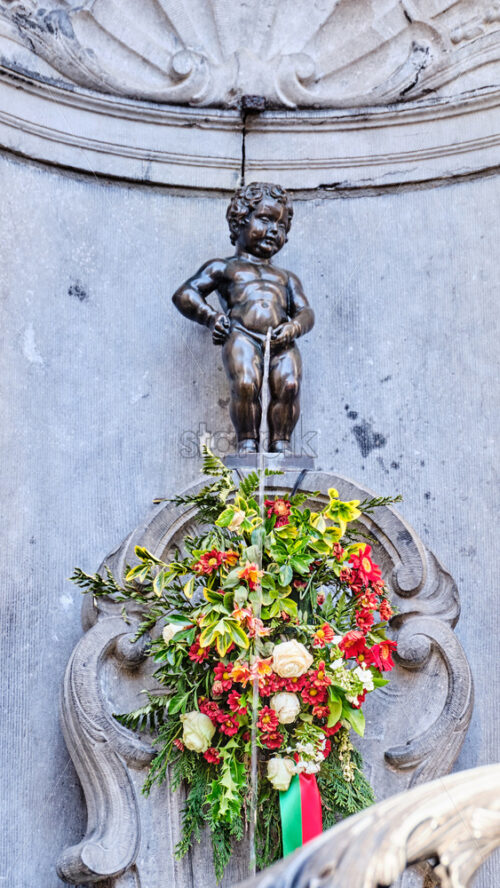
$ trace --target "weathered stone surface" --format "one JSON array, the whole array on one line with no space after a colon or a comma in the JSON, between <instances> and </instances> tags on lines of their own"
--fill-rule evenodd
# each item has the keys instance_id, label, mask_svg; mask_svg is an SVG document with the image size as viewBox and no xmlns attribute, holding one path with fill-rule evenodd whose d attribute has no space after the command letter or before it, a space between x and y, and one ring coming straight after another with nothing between
<instances>
[{"instance_id":1,"label":"weathered stone surface","mask_svg":"<svg viewBox=\"0 0 500 888\"><path fill-rule=\"evenodd\" d=\"M245 882L241 888L287 888L292 885L303 888L320 883L328 888L377 888L393 884L409 864L424 865L426 873L425 888L467 888L479 867L500 845L500 765L491 765L453 775L391 798L335 827L285 860L276 864L265 873ZM431 857L431 866L424 862Z\"/></svg>"},{"instance_id":2,"label":"weathered stone surface","mask_svg":"<svg viewBox=\"0 0 500 888\"><path fill-rule=\"evenodd\" d=\"M88 172L148 183L231 191L237 186L244 160L247 179L278 181L287 188L343 190L406 184L473 174L495 167L500 161L500 87L491 85L457 97L428 97L398 105L318 111L272 111L244 117L237 110L197 109L161 105L93 92L75 87L70 91L59 83L48 83L0 64L0 145L27 157Z\"/></svg>"},{"instance_id":3,"label":"weathered stone surface","mask_svg":"<svg viewBox=\"0 0 500 888\"><path fill-rule=\"evenodd\" d=\"M79 592L66 581L75 563L90 571L144 517L154 496L169 494L197 479L199 438L210 434L219 453L228 449L231 431L225 403L228 395L220 357L203 328L187 327L170 304L170 294L192 268L193 241L201 259L230 251L224 226L225 198L202 198L57 172L1 156L0 182L2 358L1 496L8 509L3 545L2 624L10 627L4 638L4 705L10 714L3 746L1 781L6 822L0 838L2 870L12 888L52 888L60 884L53 867L62 847L79 842L85 830L85 811L78 782L66 752L57 719L58 695L66 663L81 634ZM298 272L317 315L316 329L302 344L305 371L302 428L297 430L296 447L317 453L317 467L357 479L381 494L403 492L402 513L452 574L460 588L463 612L456 631L470 660L476 688L476 708L457 768L486 764L498 758L498 732L493 715L498 687L495 670L497 641L492 631L497 569L495 461L498 421L496 376L499 178L491 177L441 188L405 191L347 201L320 197L296 202L294 221L283 262ZM499 882L498 863L491 861L479 876L478 888L490 888Z\"/></svg>"}]
</instances>

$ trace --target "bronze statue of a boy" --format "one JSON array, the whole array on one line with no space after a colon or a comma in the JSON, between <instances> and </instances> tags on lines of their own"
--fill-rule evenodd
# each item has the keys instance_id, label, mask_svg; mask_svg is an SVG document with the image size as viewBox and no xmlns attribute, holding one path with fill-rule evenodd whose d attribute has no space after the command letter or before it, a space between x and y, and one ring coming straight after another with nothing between
<instances>
[{"instance_id":1,"label":"bronze statue of a boy","mask_svg":"<svg viewBox=\"0 0 500 888\"><path fill-rule=\"evenodd\" d=\"M237 436L239 453L257 453L261 415L260 395L262 383L265 341L268 328L272 328L269 384L270 400L268 419L271 452L288 452L290 439L299 416L300 406L299 398L302 368L300 354L294 340L310 330L314 323L314 314L304 294L300 281L293 273L273 266L270 259L285 245L293 214L293 208L289 196L280 186L268 183L252 183L234 193L226 214L231 234L231 241L236 247L235 255L226 259L213 259L207 262L174 293L173 302L183 315L211 329L214 344L223 345L223 361L231 386L230 414ZM207 296L217 290L223 312L217 311L207 303Z\"/></svg>"}]
</instances>

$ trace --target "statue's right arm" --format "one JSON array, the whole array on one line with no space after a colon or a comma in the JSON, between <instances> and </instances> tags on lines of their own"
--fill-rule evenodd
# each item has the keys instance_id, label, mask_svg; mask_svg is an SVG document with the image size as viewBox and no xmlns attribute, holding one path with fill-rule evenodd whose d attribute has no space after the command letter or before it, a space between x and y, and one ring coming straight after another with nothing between
<instances>
[{"instance_id":1,"label":"statue's right arm","mask_svg":"<svg viewBox=\"0 0 500 888\"><path fill-rule=\"evenodd\" d=\"M174 305L184 316L210 328L221 313L209 305L206 299L208 295L218 289L223 280L226 267L226 261L218 259L214 259L206 263L189 279L177 289L172 298Z\"/></svg>"}]
</instances>

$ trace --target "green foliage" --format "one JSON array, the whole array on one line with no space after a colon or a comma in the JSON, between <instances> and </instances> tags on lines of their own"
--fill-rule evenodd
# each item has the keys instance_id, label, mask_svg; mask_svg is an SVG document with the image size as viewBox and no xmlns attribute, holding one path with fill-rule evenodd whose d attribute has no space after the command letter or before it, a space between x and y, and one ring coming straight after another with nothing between
<instances>
[{"instance_id":1,"label":"green foliage","mask_svg":"<svg viewBox=\"0 0 500 888\"><path fill-rule=\"evenodd\" d=\"M400 494L394 497L387 496L385 497L381 497L367 498L360 503L358 507L361 512L366 515L370 515L377 509L383 507L390 506L394 504L402 502L403 496Z\"/></svg>"},{"instance_id":2,"label":"green foliage","mask_svg":"<svg viewBox=\"0 0 500 888\"><path fill-rule=\"evenodd\" d=\"M258 800L259 814L256 827L256 859L258 868L263 869L269 866L282 856L282 837L279 794L262 775L259 784L259 795Z\"/></svg>"},{"instance_id":3,"label":"green foliage","mask_svg":"<svg viewBox=\"0 0 500 888\"><path fill-rule=\"evenodd\" d=\"M362 770L363 764L361 754L355 748L351 752L351 763L353 767L353 777L351 781L346 780L336 746L332 743L333 749L329 757L325 760L317 779L322 800L323 814L323 828L326 830L345 817L358 813L373 804L375 800L373 791Z\"/></svg>"},{"instance_id":4,"label":"green foliage","mask_svg":"<svg viewBox=\"0 0 500 888\"><path fill-rule=\"evenodd\" d=\"M132 712L124 714L114 714L114 718L122 725L133 731L154 733L160 728L165 711L165 707L168 699L166 695L155 695L145 692L148 699L148 703Z\"/></svg>"},{"instance_id":5,"label":"green foliage","mask_svg":"<svg viewBox=\"0 0 500 888\"><path fill-rule=\"evenodd\" d=\"M123 597L125 590L119 585L108 566L106 564L104 577L100 574L89 575L79 568L75 568L70 580L80 587L86 593L90 593L96 597L118 594Z\"/></svg>"}]
</instances>

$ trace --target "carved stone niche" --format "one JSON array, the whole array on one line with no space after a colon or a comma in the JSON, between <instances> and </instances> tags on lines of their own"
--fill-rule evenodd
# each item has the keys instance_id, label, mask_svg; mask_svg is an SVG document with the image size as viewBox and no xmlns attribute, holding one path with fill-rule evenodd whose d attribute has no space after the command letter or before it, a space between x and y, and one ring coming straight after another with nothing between
<instances>
[{"instance_id":1,"label":"carved stone niche","mask_svg":"<svg viewBox=\"0 0 500 888\"><path fill-rule=\"evenodd\" d=\"M88 813L87 833L80 842L62 853L57 864L60 877L71 884L101 884L102 888L160 888L196 885L202 873L205 886L215 885L208 834L186 859L176 861L173 852L180 833L183 800L182 789L172 795L168 782L145 798L140 792L153 751L148 739L134 734L115 721L112 712L125 712L141 704L140 690L153 686L150 664L145 659L146 640L132 641L140 610L128 607L125 621L121 606L109 599L84 599L83 613L84 636L75 649L67 667L62 697L62 723L66 742L84 790ZM392 508L384 507L362 521L374 540L373 549L398 611L390 626L398 644L397 662L389 684L366 702L366 736L359 744L378 801L450 772L461 747L470 721L473 699L472 679L466 656L453 631L460 611L456 584L407 523ZM141 544L158 557L167 558L198 523L195 509L164 504L104 561L118 578L123 576L126 565L135 563L134 547ZM310 505L317 509L326 503L328 487L336 487L342 499L365 499L371 492L337 475L309 472L300 489L310 493ZM248 849L243 842L226 872L223 884L228 886L248 877ZM295 473L268 478L267 494L287 495L294 483Z\"/></svg>"}]
</instances>

